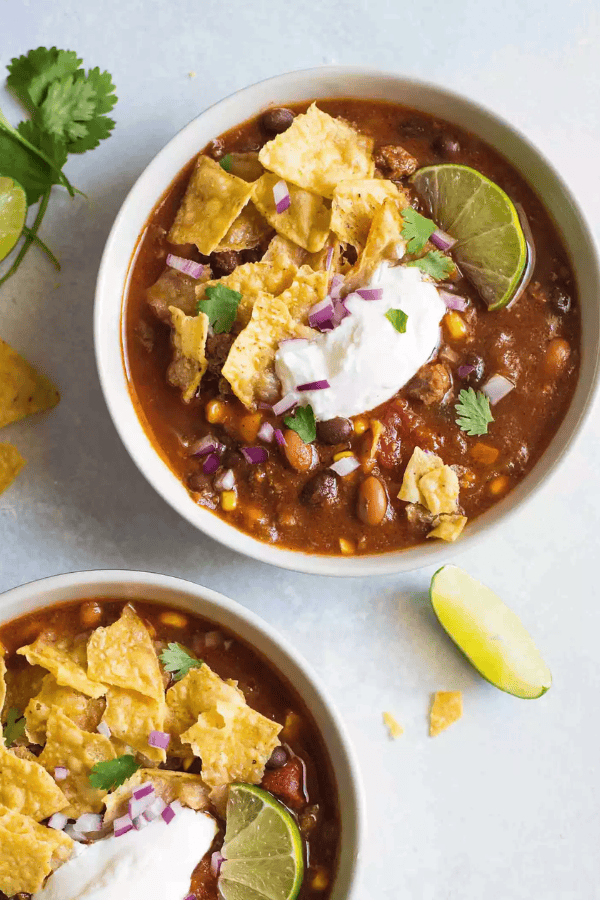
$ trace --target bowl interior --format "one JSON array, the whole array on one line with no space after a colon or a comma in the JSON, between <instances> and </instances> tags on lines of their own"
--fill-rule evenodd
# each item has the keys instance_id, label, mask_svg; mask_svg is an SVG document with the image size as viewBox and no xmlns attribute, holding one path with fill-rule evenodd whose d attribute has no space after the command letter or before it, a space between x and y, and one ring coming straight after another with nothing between
<instances>
[{"instance_id":1,"label":"bowl interior","mask_svg":"<svg viewBox=\"0 0 600 900\"><path fill-rule=\"evenodd\" d=\"M359 576L406 571L447 560L455 552L465 550L499 524L537 490L555 468L571 444L589 406L596 385L600 336L600 285L595 245L581 214L563 181L536 149L511 126L476 104L439 87L394 75L352 68L333 67L285 74L236 93L202 113L187 126L157 155L135 184L120 211L107 242L98 276L95 310L95 344L100 379L110 414L128 451L146 478L171 506L195 526L231 548L262 561L303 572L334 575ZM433 542L403 551L356 557L329 557L282 549L254 539L198 506L156 451L139 420L130 396L122 355L121 312L128 279L130 262L138 237L158 198L185 164L209 140L270 105L320 98L347 97L394 101L448 120L484 139L520 171L542 199L569 252L577 280L582 314L582 354L579 380L571 406L550 445L531 473L503 500L473 522L457 544L439 546L444 542Z\"/></svg>"},{"instance_id":2,"label":"bowl interior","mask_svg":"<svg viewBox=\"0 0 600 900\"><path fill-rule=\"evenodd\" d=\"M311 712L327 747L337 782L342 834L340 857L331 900L345 900L351 896L357 873L360 848L364 835L364 808L358 771L341 721L306 662L274 631L261 619L235 602L209 589L172 577L143 573L120 571L97 571L55 576L35 583L21 586L0 595L0 622L4 623L32 611L68 601L90 598L117 598L162 602L197 614L238 635L267 659L293 686Z\"/></svg>"}]
</instances>

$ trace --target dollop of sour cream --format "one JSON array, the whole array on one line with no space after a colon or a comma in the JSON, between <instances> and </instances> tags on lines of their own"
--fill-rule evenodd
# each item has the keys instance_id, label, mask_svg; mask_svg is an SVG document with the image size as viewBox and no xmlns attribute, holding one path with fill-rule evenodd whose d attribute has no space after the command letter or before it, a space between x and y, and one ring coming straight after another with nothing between
<instances>
[{"instance_id":1,"label":"dollop of sour cream","mask_svg":"<svg viewBox=\"0 0 600 900\"><path fill-rule=\"evenodd\" d=\"M109 837L87 846L59 868L50 876L43 889L34 895L34 900L147 900L182 900L189 892L192 873L213 842L217 829L214 817L184 807L168 825L159 817L141 831L131 831L119 837Z\"/></svg>"},{"instance_id":2,"label":"dollop of sour cream","mask_svg":"<svg viewBox=\"0 0 600 900\"><path fill-rule=\"evenodd\" d=\"M381 300L367 301L354 294L345 302L350 314L334 330L320 334L308 343L296 342L283 343L276 354L275 369L282 386L282 395L294 393L299 404L311 404L317 420L325 420L338 416L349 417L372 409L395 395L433 354L440 341L440 322L447 309L434 284L424 281L419 268L381 263L366 288L383 288ZM385 315L390 309L400 309L408 316L405 333L399 333ZM296 386L326 379L331 387L317 391L295 392Z\"/></svg>"}]
</instances>

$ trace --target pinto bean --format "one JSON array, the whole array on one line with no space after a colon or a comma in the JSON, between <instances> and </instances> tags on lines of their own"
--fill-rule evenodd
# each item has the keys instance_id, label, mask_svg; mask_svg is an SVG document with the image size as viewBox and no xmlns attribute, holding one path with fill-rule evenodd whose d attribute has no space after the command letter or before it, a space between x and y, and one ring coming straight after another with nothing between
<instances>
[{"instance_id":1,"label":"pinto bean","mask_svg":"<svg viewBox=\"0 0 600 900\"><path fill-rule=\"evenodd\" d=\"M261 118L261 122L265 131L271 134L278 134L287 130L291 125L295 117L293 112L286 108L275 108L266 111Z\"/></svg>"},{"instance_id":2,"label":"pinto bean","mask_svg":"<svg viewBox=\"0 0 600 900\"><path fill-rule=\"evenodd\" d=\"M323 506L333 504L338 498L338 484L336 474L331 470L326 469L319 472L312 476L304 486L301 493L301 497L304 502L312 506Z\"/></svg>"},{"instance_id":3,"label":"pinto bean","mask_svg":"<svg viewBox=\"0 0 600 900\"><path fill-rule=\"evenodd\" d=\"M364 480L359 487L357 507L357 514L361 521L368 525L373 526L380 524L384 517L387 510L387 506L388 502L385 490L379 479L372 475Z\"/></svg>"},{"instance_id":4,"label":"pinto bean","mask_svg":"<svg viewBox=\"0 0 600 900\"><path fill-rule=\"evenodd\" d=\"M85 601L80 608L80 621L83 627L88 628L94 628L101 622L103 613L101 607L96 601Z\"/></svg>"},{"instance_id":5,"label":"pinto bean","mask_svg":"<svg viewBox=\"0 0 600 900\"><path fill-rule=\"evenodd\" d=\"M287 429L284 434L285 442L284 452L288 462L296 471L303 472L307 472L314 468L318 458L316 451L312 444L305 444L295 430Z\"/></svg>"},{"instance_id":6,"label":"pinto bean","mask_svg":"<svg viewBox=\"0 0 600 900\"><path fill-rule=\"evenodd\" d=\"M565 340L561 338L554 338L547 346L544 362L544 370L547 376L556 379L560 376L566 367L570 356L571 350L570 344Z\"/></svg>"},{"instance_id":7,"label":"pinto bean","mask_svg":"<svg viewBox=\"0 0 600 900\"><path fill-rule=\"evenodd\" d=\"M317 435L319 440L323 443L330 445L340 444L348 440L353 432L353 425L351 420L341 417L337 417L327 420L317 422Z\"/></svg>"}]
</instances>

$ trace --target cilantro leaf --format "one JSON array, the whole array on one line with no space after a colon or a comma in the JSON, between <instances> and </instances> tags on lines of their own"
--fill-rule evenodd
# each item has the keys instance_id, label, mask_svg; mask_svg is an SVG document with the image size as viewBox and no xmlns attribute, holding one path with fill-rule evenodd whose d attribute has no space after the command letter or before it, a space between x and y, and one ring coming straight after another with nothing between
<instances>
[{"instance_id":1,"label":"cilantro leaf","mask_svg":"<svg viewBox=\"0 0 600 900\"><path fill-rule=\"evenodd\" d=\"M197 305L197 312L204 312L208 317L215 334L219 334L230 331L235 321L239 304L242 298L242 294L229 288L222 284L217 284L206 288L206 295L207 299L199 301Z\"/></svg>"},{"instance_id":2,"label":"cilantro leaf","mask_svg":"<svg viewBox=\"0 0 600 900\"><path fill-rule=\"evenodd\" d=\"M409 253L418 253L423 250L432 233L436 230L436 226L433 221L423 216L411 207L409 207L401 211L401 213L404 223L401 233L402 237L407 241L407 249Z\"/></svg>"},{"instance_id":3,"label":"cilantro leaf","mask_svg":"<svg viewBox=\"0 0 600 900\"><path fill-rule=\"evenodd\" d=\"M4 131L0 130L0 175L11 177L21 185L25 191L28 205L36 203L43 194L58 180L55 172L44 162L30 152L27 148Z\"/></svg>"},{"instance_id":4,"label":"cilantro leaf","mask_svg":"<svg viewBox=\"0 0 600 900\"><path fill-rule=\"evenodd\" d=\"M284 420L287 427L296 432L304 443L312 443L316 438L316 424L313 410L310 405L298 407L292 416L287 416Z\"/></svg>"},{"instance_id":5,"label":"cilantro leaf","mask_svg":"<svg viewBox=\"0 0 600 900\"><path fill-rule=\"evenodd\" d=\"M389 309L385 314L386 318L390 321L395 330L402 334L406 332L406 327L409 316L400 309Z\"/></svg>"},{"instance_id":6,"label":"cilantro leaf","mask_svg":"<svg viewBox=\"0 0 600 900\"><path fill-rule=\"evenodd\" d=\"M8 710L6 722L4 726L3 733L6 748L10 748L19 738L23 737L25 733L26 721L22 713L16 708L13 707Z\"/></svg>"},{"instance_id":7,"label":"cilantro leaf","mask_svg":"<svg viewBox=\"0 0 600 900\"><path fill-rule=\"evenodd\" d=\"M8 67L9 74L7 80L7 85L17 97L31 112L40 105L48 87L55 80L76 72L79 68L82 62L75 52L59 50L55 47L49 49L40 47L20 57L12 59Z\"/></svg>"},{"instance_id":8,"label":"cilantro leaf","mask_svg":"<svg viewBox=\"0 0 600 900\"><path fill-rule=\"evenodd\" d=\"M230 172L232 167L232 158L230 153L227 153L219 162L220 166L227 172Z\"/></svg>"},{"instance_id":9,"label":"cilantro leaf","mask_svg":"<svg viewBox=\"0 0 600 900\"><path fill-rule=\"evenodd\" d=\"M68 75L57 81L53 81L48 88L47 94L39 109L38 120L42 128L48 133L66 142L79 140L87 135L87 127L85 123L89 122L94 115L96 97L93 85L88 81L83 74Z\"/></svg>"},{"instance_id":10,"label":"cilantro leaf","mask_svg":"<svg viewBox=\"0 0 600 900\"><path fill-rule=\"evenodd\" d=\"M191 669L202 667L203 661L191 656L180 644L173 642L168 644L167 649L162 652L159 657L164 667L165 671L172 674L175 681L180 681Z\"/></svg>"},{"instance_id":11,"label":"cilantro leaf","mask_svg":"<svg viewBox=\"0 0 600 900\"><path fill-rule=\"evenodd\" d=\"M460 390L459 401L454 407L458 415L456 422L462 430L471 436L487 435L489 423L495 421L491 413L489 399L484 393L479 391L475 392L472 388Z\"/></svg>"},{"instance_id":12,"label":"cilantro leaf","mask_svg":"<svg viewBox=\"0 0 600 900\"><path fill-rule=\"evenodd\" d=\"M429 251L425 256L407 263L407 266L416 267L420 269L423 273L439 281L444 280L450 275L454 268L454 263L450 258L438 250Z\"/></svg>"},{"instance_id":13,"label":"cilantro leaf","mask_svg":"<svg viewBox=\"0 0 600 900\"><path fill-rule=\"evenodd\" d=\"M126 754L111 760L108 760L95 764L91 770L89 777L90 786L96 789L105 791L114 790L120 786L138 770L140 766L135 760L134 756L130 754Z\"/></svg>"}]
</instances>

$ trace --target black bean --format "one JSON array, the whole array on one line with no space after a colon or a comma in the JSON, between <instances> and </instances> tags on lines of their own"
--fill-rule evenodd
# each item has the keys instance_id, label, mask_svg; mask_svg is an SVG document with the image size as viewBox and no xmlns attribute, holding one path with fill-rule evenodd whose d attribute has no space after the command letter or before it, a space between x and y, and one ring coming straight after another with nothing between
<instances>
[{"instance_id":1,"label":"black bean","mask_svg":"<svg viewBox=\"0 0 600 900\"><path fill-rule=\"evenodd\" d=\"M211 487L211 483L210 478L201 471L191 473L187 478L187 482L189 489L195 492L202 492Z\"/></svg>"},{"instance_id":2,"label":"black bean","mask_svg":"<svg viewBox=\"0 0 600 900\"><path fill-rule=\"evenodd\" d=\"M338 497L338 483L336 474L331 469L325 469L320 471L307 481L302 490L301 495L302 501L312 506L320 506L329 505L337 501Z\"/></svg>"},{"instance_id":3,"label":"black bean","mask_svg":"<svg viewBox=\"0 0 600 900\"><path fill-rule=\"evenodd\" d=\"M353 431L353 427L352 423L349 419L341 417L337 417L327 420L317 422L317 434L319 441L326 444L333 445L341 443L348 440Z\"/></svg>"},{"instance_id":4,"label":"black bean","mask_svg":"<svg viewBox=\"0 0 600 900\"><path fill-rule=\"evenodd\" d=\"M239 251L229 250L211 254L210 259L210 263L213 274L218 278L231 274L241 262L241 256Z\"/></svg>"},{"instance_id":5,"label":"black bean","mask_svg":"<svg viewBox=\"0 0 600 900\"><path fill-rule=\"evenodd\" d=\"M572 302L570 295L565 292L564 290L557 286L555 286L550 293L550 304L560 314L566 314L570 311Z\"/></svg>"},{"instance_id":6,"label":"black bean","mask_svg":"<svg viewBox=\"0 0 600 900\"><path fill-rule=\"evenodd\" d=\"M231 469L238 470L247 468L249 465L242 454L238 451L230 448L227 448L223 453L221 459L222 466L227 469Z\"/></svg>"},{"instance_id":7,"label":"black bean","mask_svg":"<svg viewBox=\"0 0 600 900\"><path fill-rule=\"evenodd\" d=\"M455 140L441 134L432 140L432 148L435 153L443 157L450 157L455 155L460 152L460 144Z\"/></svg>"},{"instance_id":8,"label":"black bean","mask_svg":"<svg viewBox=\"0 0 600 900\"><path fill-rule=\"evenodd\" d=\"M485 361L481 356L472 352L466 355L465 364L466 365L474 366L474 370L470 374L466 376L465 381L470 385L474 387L480 386L483 380L485 372Z\"/></svg>"},{"instance_id":9,"label":"black bean","mask_svg":"<svg viewBox=\"0 0 600 900\"><path fill-rule=\"evenodd\" d=\"M275 108L266 111L261 118L261 122L264 129L271 134L278 134L287 130L293 122L295 116L291 110L284 108Z\"/></svg>"},{"instance_id":10,"label":"black bean","mask_svg":"<svg viewBox=\"0 0 600 900\"><path fill-rule=\"evenodd\" d=\"M266 768L272 769L284 767L288 760L287 751L282 746L278 746L273 751L269 759L266 764Z\"/></svg>"}]
</instances>

